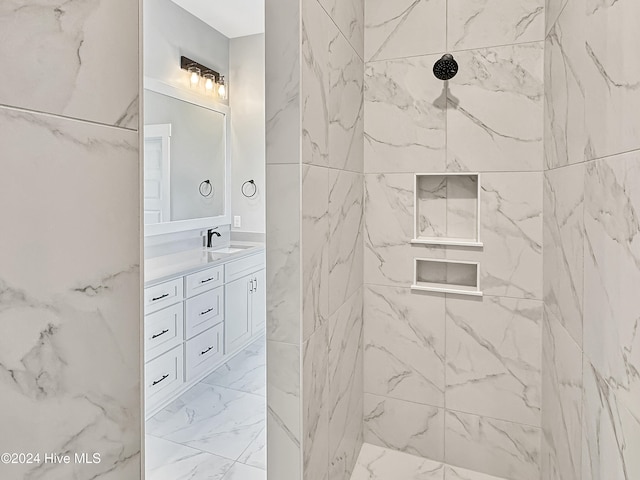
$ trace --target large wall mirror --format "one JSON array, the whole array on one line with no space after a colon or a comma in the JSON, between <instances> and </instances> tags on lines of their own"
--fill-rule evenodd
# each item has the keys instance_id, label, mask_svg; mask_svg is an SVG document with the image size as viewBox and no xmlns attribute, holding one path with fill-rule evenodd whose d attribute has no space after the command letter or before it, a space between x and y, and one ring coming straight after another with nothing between
<instances>
[{"instance_id":1,"label":"large wall mirror","mask_svg":"<svg viewBox=\"0 0 640 480\"><path fill-rule=\"evenodd\" d=\"M228 107L175 88L146 78L144 93L144 213L145 235L155 235L208 227L229 223L229 200L228 177L230 169L229 134L230 111Z\"/></svg>"}]
</instances>

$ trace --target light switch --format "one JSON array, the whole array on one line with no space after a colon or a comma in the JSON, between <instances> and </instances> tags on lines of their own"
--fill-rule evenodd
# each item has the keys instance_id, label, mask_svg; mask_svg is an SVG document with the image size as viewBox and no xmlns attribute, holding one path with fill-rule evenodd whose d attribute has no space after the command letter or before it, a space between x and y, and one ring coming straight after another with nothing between
<instances>
[{"instance_id":1,"label":"light switch","mask_svg":"<svg viewBox=\"0 0 640 480\"><path fill-rule=\"evenodd\" d=\"M240 228L241 226L241 216L234 216L234 228Z\"/></svg>"}]
</instances>

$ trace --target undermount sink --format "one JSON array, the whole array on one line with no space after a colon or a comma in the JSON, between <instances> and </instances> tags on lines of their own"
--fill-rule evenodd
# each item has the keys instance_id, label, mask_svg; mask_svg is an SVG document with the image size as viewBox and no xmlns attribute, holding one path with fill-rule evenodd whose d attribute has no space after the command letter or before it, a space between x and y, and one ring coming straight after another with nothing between
<instances>
[{"instance_id":1,"label":"undermount sink","mask_svg":"<svg viewBox=\"0 0 640 480\"><path fill-rule=\"evenodd\" d=\"M252 246L238 245L229 245L231 246L220 248L215 249L211 249L211 253L231 254L239 252L245 250L249 248L252 248Z\"/></svg>"}]
</instances>

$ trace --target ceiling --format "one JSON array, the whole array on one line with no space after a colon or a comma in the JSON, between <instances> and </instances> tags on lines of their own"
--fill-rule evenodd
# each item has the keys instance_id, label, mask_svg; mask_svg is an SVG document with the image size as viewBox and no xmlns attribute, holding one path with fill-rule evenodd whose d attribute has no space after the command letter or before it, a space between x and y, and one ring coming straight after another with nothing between
<instances>
[{"instance_id":1,"label":"ceiling","mask_svg":"<svg viewBox=\"0 0 640 480\"><path fill-rule=\"evenodd\" d=\"M264 33L264 0L171 0L175 3L229 38L233 38L260 33Z\"/></svg>"}]
</instances>

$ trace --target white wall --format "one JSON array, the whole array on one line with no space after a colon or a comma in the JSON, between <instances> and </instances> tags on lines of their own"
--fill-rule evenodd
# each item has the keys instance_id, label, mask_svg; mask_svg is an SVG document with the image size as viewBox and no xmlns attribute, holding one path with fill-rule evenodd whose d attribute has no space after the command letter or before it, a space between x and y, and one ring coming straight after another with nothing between
<instances>
[{"instance_id":1,"label":"white wall","mask_svg":"<svg viewBox=\"0 0 640 480\"><path fill-rule=\"evenodd\" d=\"M265 35L259 34L231 39L229 45L229 98L232 114L232 215L241 217L241 227L233 230L248 232L265 233L265 187ZM253 198L246 198L241 191L242 184L251 179L255 181L258 191Z\"/></svg>"},{"instance_id":2,"label":"white wall","mask_svg":"<svg viewBox=\"0 0 640 480\"><path fill-rule=\"evenodd\" d=\"M183 55L214 69L224 76L228 75L229 67L229 39L211 27L169 0L144 0L144 75L181 88L187 88L184 82L184 72L180 68L180 56Z\"/></svg>"}]
</instances>

